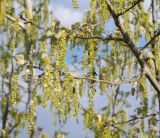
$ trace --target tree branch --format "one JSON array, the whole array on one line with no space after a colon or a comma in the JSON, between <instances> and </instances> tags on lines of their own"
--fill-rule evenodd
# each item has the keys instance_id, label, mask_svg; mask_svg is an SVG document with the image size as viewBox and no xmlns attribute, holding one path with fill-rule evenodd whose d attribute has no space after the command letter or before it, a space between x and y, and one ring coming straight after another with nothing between
<instances>
[{"instance_id":1,"label":"tree branch","mask_svg":"<svg viewBox=\"0 0 160 138\"><path fill-rule=\"evenodd\" d=\"M103 41L124 41L124 39L122 38L117 38L110 36L103 38L105 37L95 36L88 37L80 36L76 36L73 38L84 39L99 39Z\"/></svg>"},{"instance_id":2,"label":"tree branch","mask_svg":"<svg viewBox=\"0 0 160 138\"><path fill-rule=\"evenodd\" d=\"M127 138L128 136L129 135L125 132L126 131L114 125L111 125L111 126L119 131L121 131L126 137Z\"/></svg>"},{"instance_id":3,"label":"tree branch","mask_svg":"<svg viewBox=\"0 0 160 138\"><path fill-rule=\"evenodd\" d=\"M13 126L12 127L8 132L10 135L12 133L14 129L18 126L20 122L18 122Z\"/></svg>"},{"instance_id":4,"label":"tree branch","mask_svg":"<svg viewBox=\"0 0 160 138\"><path fill-rule=\"evenodd\" d=\"M20 22L18 22L18 24L25 32L27 30L25 25L26 24L28 24L28 23L38 28L39 29L46 29L42 27L37 25L31 21L27 21L22 15L20 15L20 19L26 22L25 23L24 25L24 23ZM8 14L6 14L6 18L14 22L16 22L16 19Z\"/></svg>"},{"instance_id":5,"label":"tree branch","mask_svg":"<svg viewBox=\"0 0 160 138\"><path fill-rule=\"evenodd\" d=\"M16 22L16 19L13 17L7 14L6 13L6 18L14 22ZM24 24L20 22L18 22L18 24L25 32L26 30L26 28Z\"/></svg>"},{"instance_id":6,"label":"tree branch","mask_svg":"<svg viewBox=\"0 0 160 138\"><path fill-rule=\"evenodd\" d=\"M98 79L86 77L84 76L85 77L75 76L74 79L81 79L88 80L96 82L105 83L113 85L118 85L128 83L132 83L137 81L141 78L142 74L138 74L140 75L137 75L128 80L124 80L123 78L118 79L114 81L111 81ZM29 65L27 66L37 69L41 69L39 70L44 71L44 69L38 66L34 65ZM44 72L40 75L38 76L40 77L42 76L45 75L45 72ZM53 73L52 71L51 73Z\"/></svg>"},{"instance_id":7,"label":"tree branch","mask_svg":"<svg viewBox=\"0 0 160 138\"><path fill-rule=\"evenodd\" d=\"M29 19L29 21L23 17L22 13L21 15L19 15L21 20L25 21L25 24L30 24L38 28L39 29L46 29L42 27L37 25L31 21Z\"/></svg>"},{"instance_id":8,"label":"tree branch","mask_svg":"<svg viewBox=\"0 0 160 138\"><path fill-rule=\"evenodd\" d=\"M158 93L160 94L160 85L158 81L156 79L152 74L151 72L152 72L148 66L145 60L140 57L141 53L142 53L140 49L137 48L133 41L128 33L121 24L118 18L118 17L108 2L106 1L108 9L115 23L115 24L120 31L124 39L124 41L128 46L131 50L137 59L139 63L140 64L142 69L144 70L145 74L149 81L155 89L157 92Z\"/></svg>"},{"instance_id":9,"label":"tree branch","mask_svg":"<svg viewBox=\"0 0 160 138\"><path fill-rule=\"evenodd\" d=\"M142 48L142 50L146 48L151 44L152 44L155 39L160 35L160 30L159 28L156 32L156 33L152 39L151 37L151 40L145 44Z\"/></svg>"},{"instance_id":10,"label":"tree branch","mask_svg":"<svg viewBox=\"0 0 160 138\"><path fill-rule=\"evenodd\" d=\"M88 80L96 82L105 83L113 85L118 85L127 83L131 83L137 81L139 78L140 80L141 75L136 75L138 76L134 76L132 79L128 80L122 80L124 79L112 81L104 80L97 79L93 78L85 77L74 77L74 79L81 79Z\"/></svg>"},{"instance_id":11,"label":"tree branch","mask_svg":"<svg viewBox=\"0 0 160 138\"><path fill-rule=\"evenodd\" d=\"M108 126L109 125L110 126L115 125L113 126L118 125L129 123L137 120L141 120L149 117L156 116L160 114L160 112L155 112L157 113L148 114L144 116L132 118L132 119L122 122L113 123L111 124L107 121L105 121L105 125Z\"/></svg>"},{"instance_id":12,"label":"tree branch","mask_svg":"<svg viewBox=\"0 0 160 138\"><path fill-rule=\"evenodd\" d=\"M124 11L117 14L118 17L125 14L127 12L133 8L139 3L143 1L144 0L138 0L134 2L133 5L126 9Z\"/></svg>"}]
</instances>

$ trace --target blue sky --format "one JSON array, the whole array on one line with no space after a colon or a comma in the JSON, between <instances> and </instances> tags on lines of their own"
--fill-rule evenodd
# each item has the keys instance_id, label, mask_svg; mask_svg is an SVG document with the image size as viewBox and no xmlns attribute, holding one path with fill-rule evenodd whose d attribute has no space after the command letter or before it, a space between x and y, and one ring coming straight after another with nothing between
<instances>
[{"instance_id":1,"label":"blue sky","mask_svg":"<svg viewBox=\"0 0 160 138\"><path fill-rule=\"evenodd\" d=\"M79 5L79 9L74 9L73 7L72 0L56 0L52 1L52 2L50 6L50 10L52 10L55 16L59 21L60 19L61 24L65 26L69 26L74 23L80 21L82 21L82 18L84 13L88 8L89 10L89 0L80 0L78 1Z\"/></svg>"}]
</instances>

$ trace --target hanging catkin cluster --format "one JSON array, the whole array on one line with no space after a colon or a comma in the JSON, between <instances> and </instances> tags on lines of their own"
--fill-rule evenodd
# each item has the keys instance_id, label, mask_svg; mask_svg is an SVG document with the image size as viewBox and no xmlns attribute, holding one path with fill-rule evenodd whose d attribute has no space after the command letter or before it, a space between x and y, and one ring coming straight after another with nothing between
<instances>
[{"instance_id":1,"label":"hanging catkin cluster","mask_svg":"<svg viewBox=\"0 0 160 138\"><path fill-rule=\"evenodd\" d=\"M103 21L106 20L107 16L108 18L109 13L106 7L107 7L107 5L106 0L101 0L101 2L99 3L102 9L102 19Z\"/></svg>"},{"instance_id":2,"label":"hanging catkin cluster","mask_svg":"<svg viewBox=\"0 0 160 138\"><path fill-rule=\"evenodd\" d=\"M14 103L15 105L17 96L18 88L18 74L16 73L14 73L12 77L12 81L11 86L12 84L11 89L12 87L11 94L11 99L10 100L13 105Z\"/></svg>"},{"instance_id":3,"label":"hanging catkin cluster","mask_svg":"<svg viewBox=\"0 0 160 138\"><path fill-rule=\"evenodd\" d=\"M34 128L36 114L37 102L37 97L35 96L33 96L31 101L30 102L29 111L29 115L28 128L28 134L31 134Z\"/></svg>"},{"instance_id":4,"label":"hanging catkin cluster","mask_svg":"<svg viewBox=\"0 0 160 138\"><path fill-rule=\"evenodd\" d=\"M5 0L1 0L0 3L0 22L3 23L5 19L6 9L7 8L3 5L6 5L7 1ZM1 24L0 23L0 25L1 25Z\"/></svg>"},{"instance_id":5,"label":"hanging catkin cluster","mask_svg":"<svg viewBox=\"0 0 160 138\"><path fill-rule=\"evenodd\" d=\"M67 35L65 30L63 30L59 31L56 35L57 40L57 44L54 46L55 50L54 52L55 64L53 76L54 80L53 83L55 96L52 98L52 102L57 109L61 112L63 111L63 100L65 96L66 98L66 91L70 91L70 88L69 88L66 90L62 91L63 87L62 89L62 84L61 75L63 76L64 74L66 75L64 79L65 83L67 79L68 76L66 74L67 74L69 70L68 71L68 66L66 64L66 54L67 50L66 35ZM68 84L65 84L66 89L68 86ZM62 75L63 70L66 73L63 73Z\"/></svg>"},{"instance_id":6,"label":"hanging catkin cluster","mask_svg":"<svg viewBox=\"0 0 160 138\"><path fill-rule=\"evenodd\" d=\"M90 72L93 72L95 64L95 60L97 51L97 46L98 42L97 41L93 39L94 40L88 40L88 42L86 48L84 52L83 59L82 58L83 69L86 69L86 66L88 68L89 66ZM94 74L91 73L90 75L92 76Z\"/></svg>"},{"instance_id":7,"label":"hanging catkin cluster","mask_svg":"<svg viewBox=\"0 0 160 138\"><path fill-rule=\"evenodd\" d=\"M97 48L97 44L96 40L92 39L94 40L89 40L88 43L88 61L90 68L91 71L95 70L94 69L95 64L94 64L96 56Z\"/></svg>"},{"instance_id":8,"label":"hanging catkin cluster","mask_svg":"<svg viewBox=\"0 0 160 138\"><path fill-rule=\"evenodd\" d=\"M140 88L142 88L139 90L142 90L142 94L144 99L143 100L143 109L144 113L147 113L148 111L148 92L146 82L146 77L144 75L140 78L142 79L139 79L138 83L140 84Z\"/></svg>"},{"instance_id":9,"label":"hanging catkin cluster","mask_svg":"<svg viewBox=\"0 0 160 138\"><path fill-rule=\"evenodd\" d=\"M75 8L79 8L79 6L77 0L72 0L73 6Z\"/></svg>"},{"instance_id":10,"label":"hanging catkin cluster","mask_svg":"<svg viewBox=\"0 0 160 138\"><path fill-rule=\"evenodd\" d=\"M9 47L13 52L15 49L15 41L13 37L9 42Z\"/></svg>"},{"instance_id":11,"label":"hanging catkin cluster","mask_svg":"<svg viewBox=\"0 0 160 138\"><path fill-rule=\"evenodd\" d=\"M51 84L53 77L52 79L52 75L51 71L52 65L51 60L47 54L46 49L46 43L47 42L43 41L41 43L41 50L40 48L41 56L41 62L43 63L44 67L44 74L42 78L43 95L42 102L43 107L46 107L46 101L51 97L52 83Z\"/></svg>"},{"instance_id":12,"label":"hanging catkin cluster","mask_svg":"<svg viewBox=\"0 0 160 138\"><path fill-rule=\"evenodd\" d=\"M25 17L26 22L28 22L32 21L32 17L29 12L28 10L23 10L21 11L22 17L24 13ZM26 27L27 31L28 34L32 33L33 29L32 31L32 25L30 23L26 23Z\"/></svg>"},{"instance_id":13,"label":"hanging catkin cluster","mask_svg":"<svg viewBox=\"0 0 160 138\"><path fill-rule=\"evenodd\" d=\"M17 93L18 89L18 74L17 73L13 71L13 73L11 83L11 96L10 100L11 104L15 104L16 102ZM9 42L9 47L12 51L12 54L15 50L15 41L13 37Z\"/></svg>"},{"instance_id":14,"label":"hanging catkin cluster","mask_svg":"<svg viewBox=\"0 0 160 138\"><path fill-rule=\"evenodd\" d=\"M156 62L158 70L159 75L158 73L159 76L160 74L160 61L159 63L160 59L160 47L158 45L158 48L152 51L155 53L155 57L154 57L157 62Z\"/></svg>"},{"instance_id":15,"label":"hanging catkin cluster","mask_svg":"<svg viewBox=\"0 0 160 138\"><path fill-rule=\"evenodd\" d=\"M67 35L65 30L60 31L57 35L61 38L60 39L58 43L59 57L59 64L60 64L62 68L67 68L66 61L66 56L67 48L67 44L66 37Z\"/></svg>"},{"instance_id":16,"label":"hanging catkin cluster","mask_svg":"<svg viewBox=\"0 0 160 138\"><path fill-rule=\"evenodd\" d=\"M88 94L89 102L89 112L88 110L89 116L89 128L92 128L94 125L94 97L96 90L93 88L91 88Z\"/></svg>"},{"instance_id":17,"label":"hanging catkin cluster","mask_svg":"<svg viewBox=\"0 0 160 138\"><path fill-rule=\"evenodd\" d=\"M80 105L79 98L79 94L77 86L77 82L75 81L73 81L72 86L72 95L71 95L73 98L73 104L74 110L73 115L76 117L78 117L79 109ZM70 98L71 98L71 97L70 96Z\"/></svg>"}]
</instances>

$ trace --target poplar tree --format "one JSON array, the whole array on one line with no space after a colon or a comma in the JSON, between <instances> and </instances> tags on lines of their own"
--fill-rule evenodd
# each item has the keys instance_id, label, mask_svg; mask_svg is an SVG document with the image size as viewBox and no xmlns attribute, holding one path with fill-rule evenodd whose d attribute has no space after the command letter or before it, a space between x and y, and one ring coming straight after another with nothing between
<instances>
[{"instance_id":1,"label":"poplar tree","mask_svg":"<svg viewBox=\"0 0 160 138\"><path fill-rule=\"evenodd\" d=\"M28 128L28 135L31 137L36 137L37 125L36 127L37 106L49 106L53 114L58 113L64 119L71 115L78 119L81 109L83 112L84 122L84 126L93 132L95 138L126 137L134 138L135 137L159 137L158 125L160 106L160 46L159 37L160 33L159 18L160 0L90 0L90 9L85 13L82 21L75 23L69 28L62 26L60 22L55 18L53 13L49 10L50 0L42 0L38 1L26 0L22 1L18 0L0 0L0 68L0 96L1 138L18 137L20 130L27 126ZM96 93L103 95L107 95L107 104L98 114L95 110L95 103ZM73 51L73 65L76 71L72 71L67 63L66 55L69 50ZM77 53L73 50L78 49L83 49L83 56L80 62L80 66L76 68L77 60ZM83 107L83 103L79 99L87 95L88 99L88 107ZM71 0L75 9L79 8L79 4L77 0ZM22 104L26 105L24 110L19 110ZM108 31L111 23L113 27L112 31ZM79 70L84 73L77 76ZM43 134L39 137L47 137L47 134ZM134 109L131 114L128 109ZM134 103L140 104L135 108ZM60 133L61 138L64 134Z\"/></svg>"}]
</instances>

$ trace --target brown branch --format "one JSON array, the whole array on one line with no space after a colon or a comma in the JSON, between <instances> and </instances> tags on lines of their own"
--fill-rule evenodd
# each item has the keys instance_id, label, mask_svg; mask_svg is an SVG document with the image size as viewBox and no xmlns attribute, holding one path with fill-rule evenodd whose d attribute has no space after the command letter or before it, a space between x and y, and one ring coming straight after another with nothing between
<instances>
[{"instance_id":1,"label":"brown branch","mask_svg":"<svg viewBox=\"0 0 160 138\"><path fill-rule=\"evenodd\" d=\"M157 113L153 113L148 115L148 114L140 117L136 117L126 121L122 122L113 123L111 124L107 121L105 121L105 125L108 126L110 126L115 125L113 126L117 125L126 124L137 120L141 120L149 117L156 116L160 114L160 112L155 112Z\"/></svg>"},{"instance_id":2,"label":"brown branch","mask_svg":"<svg viewBox=\"0 0 160 138\"><path fill-rule=\"evenodd\" d=\"M30 24L38 28L39 29L46 29L42 27L37 25L30 20L28 22L28 20L24 18L22 14L19 15L21 20L25 21L25 24Z\"/></svg>"},{"instance_id":3,"label":"brown branch","mask_svg":"<svg viewBox=\"0 0 160 138\"><path fill-rule=\"evenodd\" d=\"M133 5L126 9L124 11L117 14L118 17L125 14L127 12L133 8L139 3L143 1L144 0L138 0L134 2Z\"/></svg>"},{"instance_id":4,"label":"brown branch","mask_svg":"<svg viewBox=\"0 0 160 138\"><path fill-rule=\"evenodd\" d=\"M10 135L12 133L14 129L18 126L20 122L18 122L13 126L12 127L8 132Z\"/></svg>"},{"instance_id":5,"label":"brown branch","mask_svg":"<svg viewBox=\"0 0 160 138\"><path fill-rule=\"evenodd\" d=\"M16 22L16 19L13 17L7 14L6 13L6 18L14 22ZM25 32L26 30L26 28L24 24L20 22L18 22L18 24Z\"/></svg>"},{"instance_id":6,"label":"brown branch","mask_svg":"<svg viewBox=\"0 0 160 138\"><path fill-rule=\"evenodd\" d=\"M76 31L76 32L80 30L80 29L83 30L87 29L88 28L93 28L97 26L105 23L107 21L103 21L93 24L89 24L91 25L87 24L89 25L83 27L81 26L77 27L77 30L72 30L71 29L70 34Z\"/></svg>"},{"instance_id":7,"label":"brown branch","mask_svg":"<svg viewBox=\"0 0 160 138\"><path fill-rule=\"evenodd\" d=\"M89 80L94 82L105 83L113 85L118 85L128 83L132 83L137 81L141 78L142 74L138 74L140 75L137 75L128 80L125 80L122 78L117 79L119 80L111 81L98 79L86 77L85 76L83 77L79 76L75 76L74 79L80 79ZM30 67L39 69L43 71L45 70L44 69L38 66L34 65L27 65ZM40 75L39 76L38 74L39 78L43 76L44 74L45 76L45 72L44 72ZM53 73L52 70L51 73Z\"/></svg>"},{"instance_id":8,"label":"brown branch","mask_svg":"<svg viewBox=\"0 0 160 138\"><path fill-rule=\"evenodd\" d=\"M152 19L153 25L156 21L155 20L155 14L154 16L155 8L155 3L154 5L155 0L153 0L151 1L152 13Z\"/></svg>"},{"instance_id":9,"label":"brown branch","mask_svg":"<svg viewBox=\"0 0 160 138\"><path fill-rule=\"evenodd\" d=\"M121 131L127 138L128 136L129 135L125 132L126 131L114 125L111 125L111 126L119 131Z\"/></svg>"},{"instance_id":10,"label":"brown branch","mask_svg":"<svg viewBox=\"0 0 160 138\"><path fill-rule=\"evenodd\" d=\"M88 39L86 40L91 39L99 39L103 41L124 41L124 39L122 38L115 38L111 36L107 37L103 38L105 37L95 36L88 37L80 36L76 36L73 38L84 39Z\"/></svg>"},{"instance_id":11,"label":"brown branch","mask_svg":"<svg viewBox=\"0 0 160 138\"><path fill-rule=\"evenodd\" d=\"M93 24L83 27L79 27L82 29L87 29L89 27L93 28L97 26L106 22L107 21L102 21L95 24Z\"/></svg>"},{"instance_id":12,"label":"brown branch","mask_svg":"<svg viewBox=\"0 0 160 138\"><path fill-rule=\"evenodd\" d=\"M151 37L151 40L144 45L146 46L143 46L142 50L146 48L151 44L153 43L156 38L160 35L160 30L159 28L156 32L155 30L156 33L152 39Z\"/></svg>"},{"instance_id":13,"label":"brown branch","mask_svg":"<svg viewBox=\"0 0 160 138\"><path fill-rule=\"evenodd\" d=\"M96 82L105 83L113 85L118 85L127 83L131 83L136 81L142 76L140 75L136 75L138 76L134 76L132 79L128 80L122 80L124 79L120 80L110 81L106 80L102 80L93 78L85 77L74 77L74 79L81 79L88 80Z\"/></svg>"},{"instance_id":14,"label":"brown branch","mask_svg":"<svg viewBox=\"0 0 160 138\"><path fill-rule=\"evenodd\" d=\"M104 128L110 126L122 132L126 135L127 135L125 131L122 129L116 126L118 125L127 124L137 120L143 120L143 119L151 117L156 116L160 114L160 112L155 112L157 113L154 113L147 115L139 117L136 117L129 120L123 122L111 123L110 122L106 120L104 125L102 127L103 130Z\"/></svg>"}]
</instances>

